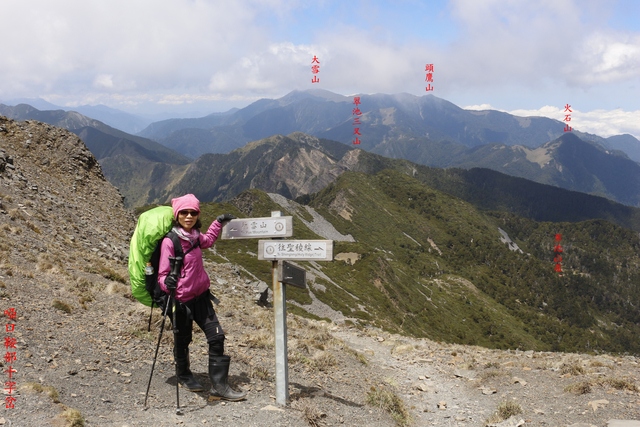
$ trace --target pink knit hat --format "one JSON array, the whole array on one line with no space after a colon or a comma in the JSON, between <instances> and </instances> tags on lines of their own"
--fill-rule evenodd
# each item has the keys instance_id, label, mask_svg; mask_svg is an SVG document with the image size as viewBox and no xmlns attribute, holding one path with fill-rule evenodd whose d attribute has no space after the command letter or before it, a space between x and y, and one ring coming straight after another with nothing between
<instances>
[{"instance_id":1,"label":"pink knit hat","mask_svg":"<svg viewBox=\"0 0 640 427\"><path fill-rule=\"evenodd\" d=\"M172 199L171 204L172 202L173 213L176 220L179 212L184 210L191 209L200 212L199 201L193 194L187 194L177 198Z\"/></svg>"}]
</instances>

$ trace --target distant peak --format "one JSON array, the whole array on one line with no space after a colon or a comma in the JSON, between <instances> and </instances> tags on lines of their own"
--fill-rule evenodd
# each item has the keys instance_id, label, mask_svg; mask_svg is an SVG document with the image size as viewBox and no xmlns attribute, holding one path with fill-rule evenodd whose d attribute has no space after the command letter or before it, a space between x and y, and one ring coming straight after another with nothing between
<instances>
[{"instance_id":1,"label":"distant peak","mask_svg":"<svg viewBox=\"0 0 640 427\"><path fill-rule=\"evenodd\" d=\"M316 137L299 131L287 135L287 139L288 138L296 142L314 146L319 144L320 140Z\"/></svg>"},{"instance_id":2,"label":"distant peak","mask_svg":"<svg viewBox=\"0 0 640 427\"><path fill-rule=\"evenodd\" d=\"M557 141L566 142L575 142L579 141L584 143L586 141L584 141L574 133L572 132L566 132L558 138L557 137Z\"/></svg>"},{"instance_id":3,"label":"distant peak","mask_svg":"<svg viewBox=\"0 0 640 427\"><path fill-rule=\"evenodd\" d=\"M348 97L323 89L308 89L304 90L293 90L279 100L296 100L308 98L319 98L330 101L339 102L343 102L349 99Z\"/></svg>"}]
</instances>

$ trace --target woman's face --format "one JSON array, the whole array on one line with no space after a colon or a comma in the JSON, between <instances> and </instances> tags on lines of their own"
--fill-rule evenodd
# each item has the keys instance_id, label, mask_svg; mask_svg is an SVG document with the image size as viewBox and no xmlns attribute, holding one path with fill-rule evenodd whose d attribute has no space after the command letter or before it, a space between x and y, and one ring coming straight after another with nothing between
<instances>
[{"instance_id":1,"label":"woman's face","mask_svg":"<svg viewBox=\"0 0 640 427\"><path fill-rule=\"evenodd\" d=\"M196 223L198 219L199 212L194 210L187 210L179 211L178 216L178 221L180 225L185 231L190 232L193 227Z\"/></svg>"}]
</instances>

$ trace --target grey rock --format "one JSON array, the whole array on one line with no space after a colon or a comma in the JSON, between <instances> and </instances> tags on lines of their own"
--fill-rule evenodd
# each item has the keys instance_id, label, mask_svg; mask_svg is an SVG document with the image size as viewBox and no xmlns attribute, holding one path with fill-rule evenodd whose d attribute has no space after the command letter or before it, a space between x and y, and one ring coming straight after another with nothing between
<instances>
[{"instance_id":1,"label":"grey rock","mask_svg":"<svg viewBox=\"0 0 640 427\"><path fill-rule=\"evenodd\" d=\"M519 427L524 425L525 423L524 419L517 418L516 416L513 416L508 419L502 422L494 424L487 424L488 427Z\"/></svg>"},{"instance_id":2,"label":"grey rock","mask_svg":"<svg viewBox=\"0 0 640 427\"><path fill-rule=\"evenodd\" d=\"M257 304L262 305L269 305L272 300L272 292L269 286L263 281L254 281L249 285L254 289L255 293L255 297L254 299Z\"/></svg>"},{"instance_id":3,"label":"grey rock","mask_svg":"<svg viewBox=\"0 0 640 427\"><path fill-rule=\"evenodd\" d=\"M477 373L476 372L471 370L459 369L454 372L455 377L464 378L469 380L473 380L477 377Z\"/></svg>"}]
</instances>

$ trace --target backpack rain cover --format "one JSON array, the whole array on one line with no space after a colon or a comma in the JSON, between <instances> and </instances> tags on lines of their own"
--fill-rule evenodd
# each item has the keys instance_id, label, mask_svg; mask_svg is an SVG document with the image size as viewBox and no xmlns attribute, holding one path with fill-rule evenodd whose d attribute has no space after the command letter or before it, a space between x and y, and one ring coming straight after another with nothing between
<instances>
[{"instance_id":1,"label":"backpack rain cover","mask_svg":"<svg viewBox=\"0 0 640 427\"><path fill-rule=\"evenodd\" d=\"M172 228L173 214L173 209L169 206L159 206L141 214L138 219L136 227L130 242L130 247L128 263L128 267L132 294L138 301L147 306L152 306L152 297L146 287L145 272L146 263L151 262L152 255L158 244ZM154 267L154 273L157 278L157 264Z\"/></svg>"}]
</instances>

